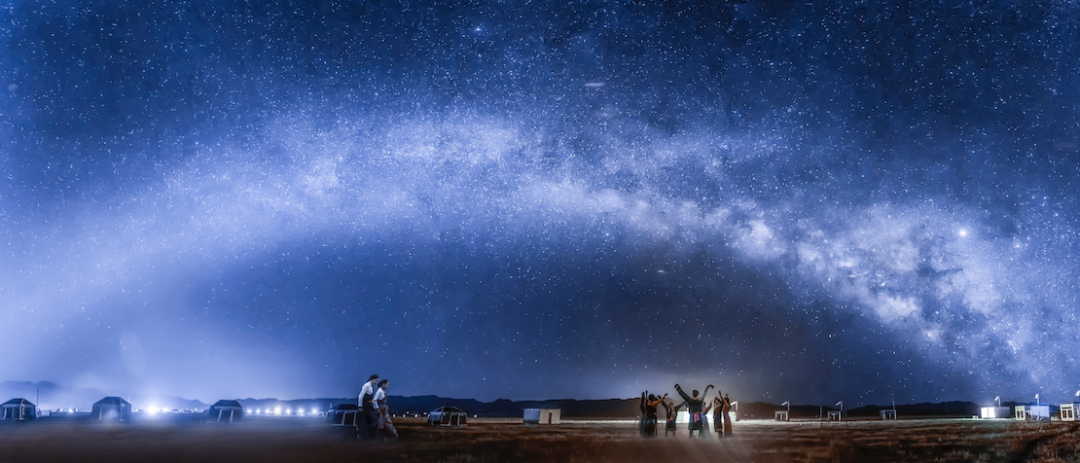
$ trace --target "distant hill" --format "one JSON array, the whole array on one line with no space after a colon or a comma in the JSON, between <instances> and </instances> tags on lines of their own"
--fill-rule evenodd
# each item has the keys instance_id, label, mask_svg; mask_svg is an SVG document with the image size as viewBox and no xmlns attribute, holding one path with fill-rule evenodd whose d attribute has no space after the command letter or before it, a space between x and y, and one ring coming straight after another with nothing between
<instances>
[{"instance_id":1,"label":"distant hill","mask_svg":"<svg viewBox=\"0 0 1080 463\"><path fill-rule=\"evenodd\" d=\"M162 409L206 409L209 405L196 400L177 397L149 398L135 397L115 391L105 391L95 388L69 388L46 381L39 382L17 381L2 381L0 385L0 402L15 398L21 398L31 401L42 410L71 409L87 410L91 408L92 404L107 396L119 396L130 402L137 409L144 409L152 406Z\"/></svg>"},{"instance_id":2,"label":"distant hill","mask_svg":"<svg viewBox=\"0 0 1080 463\"><path fill-rule=\"evenodd\" d=\"M486 417L521 417L525 408L556 408L562 410L562 416L572 418L622 418L633 419L639 416L639 399L576 400L572 399L517 401L501 399L490 402L482 402L472 399L445 398L433 395L418 396L389 396L389 403L394 414L411 413L422 414L444 405L456 406L471 414ZM108 395L119 395L130 401L137 410L153 406L161 409L204 410L212 405L196 400L173 397L146 399L105 392L94 388L72 389L51 382L3 381L0 385L0 402L13 398L23 398L36 403L43 410L62 408L88 409L95 402ZM356 404L356 397L287 400L246 398L237 400L248 410L259 410L263 413L272 413L280 407L282 413L326 411L341 403ZM896 405L899 417L926 416L970 416L979 414L980 405L970 402L953 401L940 403L925 403ZM760 402L739 402L737 416L741 419L772 419L775 411L788 409L784 406ZM812 405L791 406L791 419L816 418L821 413L839 409L835 407ZM845 410L845 417L877 417L881 409L892 409L891 405L867 405ZM1002 406L1014 406L1015 402L1002 402Z\"/></svg>"},{"instance_id":3,"label":"distant hill","mask_svg":"<svg viewBox=\"0 0 1080 463\"><path fill-rule=\"evenodd\" d=\"M394 414L409 413L422 414L444 405L455 406L473 415L488 417L521 417L525 408L562 408L562 415L569 417L636 417L638 412L638 399L576 400L570 399L538 401L511 401L503 398L492 402L482 402L472 399L460 399L444 398L432 395L407 397L406 396L388 396L388 401ZM275 399L258 399L248 398L238 400L247 410L276 411L279 407L282 413L296 413L299 409L306 413L313 410L324 411L343 403L356 404L357 398L279 400Z\"/></svg>"}]
</instances>

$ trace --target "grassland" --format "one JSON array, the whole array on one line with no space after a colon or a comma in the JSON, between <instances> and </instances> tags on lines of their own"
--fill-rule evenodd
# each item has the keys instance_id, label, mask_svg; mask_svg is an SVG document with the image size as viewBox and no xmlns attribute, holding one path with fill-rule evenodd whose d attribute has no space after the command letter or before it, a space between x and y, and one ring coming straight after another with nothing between
<instances>
[{"instance_id":1,"label":"grassland","mask_svg":"<svg viewBox=\"0 0 1080 463\"><path fill-rule=\"evenodd\" d=\"M736 423L737 439L689 439L684 427L676 437L640 438L632 421L565 421L561 425L532 427L521 425L519 420L477 419L464 429L428 428L420 419L398 419L399 440L382 442L357 442L352 432L311 420L251 420L239 425L143 423L126 424L72 423L38 423L0 427L0 461L26 462L89 461L129 462L140 461L177 462L214 461L304 462L342 462L346 461L475 463L536 462L683 462L809 462L1080 462L1080 425L1060 422L1017 422L1009 420L931 419L888 421L852 421L839 423L750 421Z\"/></svg>"}]
</instances>

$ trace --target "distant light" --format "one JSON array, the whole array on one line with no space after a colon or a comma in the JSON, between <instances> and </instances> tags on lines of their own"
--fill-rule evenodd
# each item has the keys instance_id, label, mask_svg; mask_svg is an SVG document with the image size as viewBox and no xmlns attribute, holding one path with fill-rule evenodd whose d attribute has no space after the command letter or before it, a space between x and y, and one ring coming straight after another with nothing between
<instances>
[{"instance_id":1,"label":"distant light","mask_svg":"<svg viewBox=\"0 0 1080 463\"><path fill-rule=\"evenodd\" d=\"M281 407L277 407L274 409L274 413L277 415L280 415L282 411Z\"/></svg>"},{"instance_id":2,"label":"distant light","mask_svg":"<svg viewBox=\"0 0 1080 463\"><path fill-rule=\"evenodd\" d=\"M958 232L958 236L959 236L962 238L967 237L969 233L967 229L960 229Z\"/></svg>"},{"instance_id":3,"label":"distant light","mask_svg":"<svg viewBox=\"0 0 1080 463\"><path fill-rule=\"evenodd\" d=\"M311 413L312 415L313 413L313 415L318 413L316 408L312 408Z\"/></svg>"}]
</instances>

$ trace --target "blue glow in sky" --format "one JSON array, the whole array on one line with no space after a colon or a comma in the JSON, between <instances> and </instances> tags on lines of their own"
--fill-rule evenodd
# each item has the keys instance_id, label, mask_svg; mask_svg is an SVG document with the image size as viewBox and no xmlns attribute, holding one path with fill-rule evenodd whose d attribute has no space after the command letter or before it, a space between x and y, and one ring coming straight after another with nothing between
<instances>
[{"instance_id":1,"label":"blue glow in sky","mask_svg":"<svg viewBox=\"0 0 1080 463\"><path fill-rule=\"evenodd\" d=\"M356 2L12 2L0 15L0 318L1 380L49 381L122 395L176 395L210 402L225 397L338 397L354 395L373 371L394 381L395 394L517 399L630 397L679 384L714 384L740 400L869 403L1073 396L1079 370L1077 184L1080 179L1080 6L1072 2L715 2L532 2L524 1Z\"/></svg>"}]
</instances>

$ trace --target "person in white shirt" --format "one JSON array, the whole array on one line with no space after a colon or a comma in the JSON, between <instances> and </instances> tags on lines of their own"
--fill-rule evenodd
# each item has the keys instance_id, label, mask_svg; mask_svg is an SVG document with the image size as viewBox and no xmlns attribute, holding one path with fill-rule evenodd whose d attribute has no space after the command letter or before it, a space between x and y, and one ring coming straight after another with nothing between
<instances>
[{"instance_id":1,"label":"person in white shirt","mask_svg":"<svg viewBox=\"0 0 1080 463\"><path fill-rule=\"evenodd\" d=\"M372 401L378 412L378 421L377 432L380 437L386 437L391 436L396 438L398 435L391 421L388 410L386 390L388 387L388 379L382 379L378 384L379 388L375 393Z\"/></svg>"},{"instance_id":2,"label":"person in white shirt","mask_svg":"<svg viewBox=\"0 0 1080 463\"><path fill-rule=\"evenodd\" d=\"M374 386L380 377L376 374L372 374L364 385L358 397L358 407L360 410L355 422L357 429L359 439L364 440L370 439L376 437L376 418L372 401L374 397Z\"/></svg>"}]
</instances>

